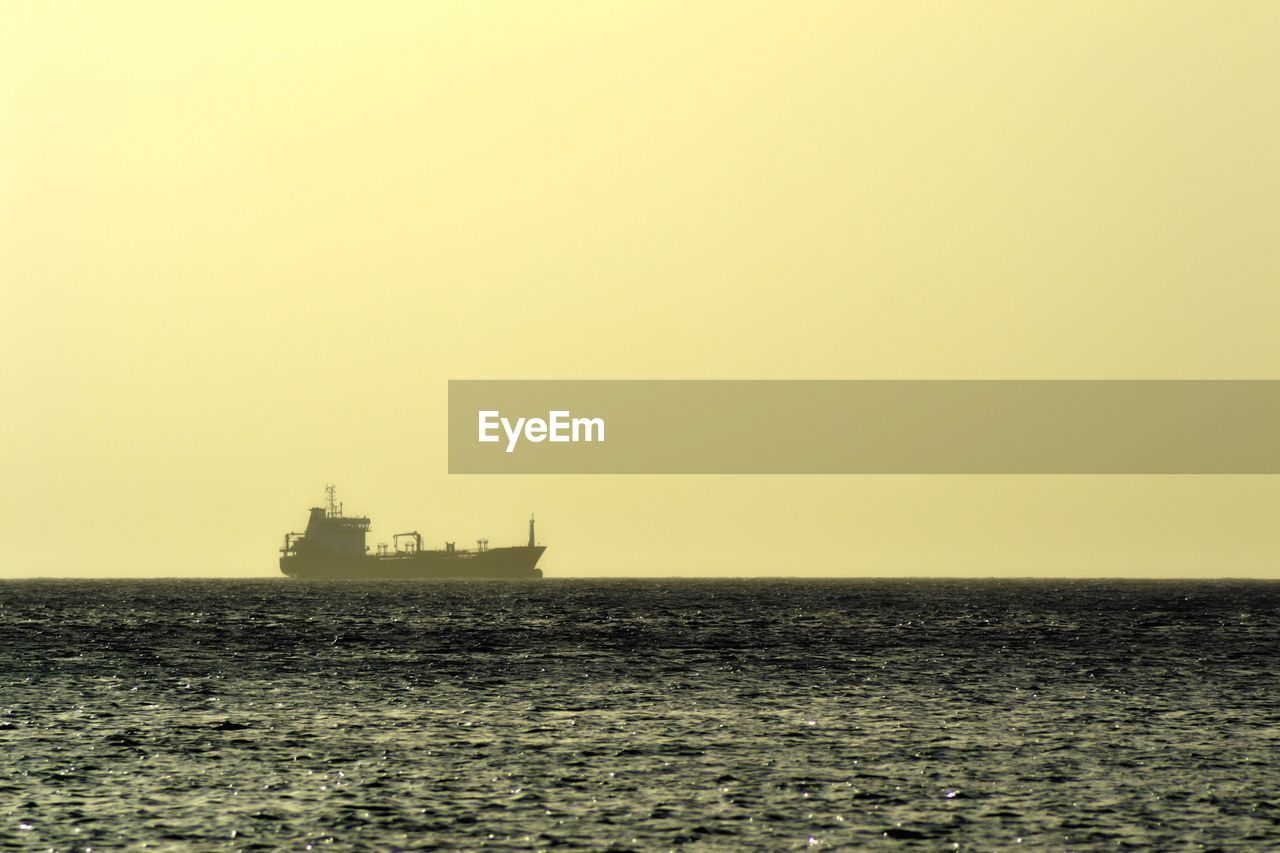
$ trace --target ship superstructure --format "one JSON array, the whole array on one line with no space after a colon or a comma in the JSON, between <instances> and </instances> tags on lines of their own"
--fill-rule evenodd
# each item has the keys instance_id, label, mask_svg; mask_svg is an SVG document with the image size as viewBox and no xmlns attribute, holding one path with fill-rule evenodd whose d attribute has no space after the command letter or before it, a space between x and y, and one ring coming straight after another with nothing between
<instances>
[{"instance_id":1,"label":"ship superstructure","mask_svg":"<svg viewBox=\"0 0 1280 853\"><path fill-rule=\"evenodd\" d=\"M417 530L394 534L391 545L382 542L374 553L365 542L371 520L365 516L345 516L342 504L337 501L335 487L326 486L326 506L310 508L306 531L286 533L280 555L280 569L288 577L310 579L464 579L468 578L535 579L543 575L536 565L546 547L536 543L534 519L529 520L528 545L490 548L487 539L478 539L475 549L458 549L455 542L446 542L443 549L424 549L422 536Z\"/></svg>"}]
</instances>

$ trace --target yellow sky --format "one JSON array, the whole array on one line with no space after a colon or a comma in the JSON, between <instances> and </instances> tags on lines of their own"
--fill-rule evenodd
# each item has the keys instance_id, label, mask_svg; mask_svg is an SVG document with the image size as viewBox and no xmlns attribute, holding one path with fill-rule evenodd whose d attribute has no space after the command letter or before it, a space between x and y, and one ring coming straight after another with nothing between
<instances>
[{"instance_id":1,"label":"yellow sky","mask_svg":"<svg viewBox=\"0 0 1280 853\"><path fill-rule=\"evenodd\" d=\"M528 511L538 510L548 574L1122 574L1280 577L1280 482L1271 477L451 477L446 474L445 399L448 378L1280 378L1280 112L1280 3L1076 2L1033 3L2 3L0 25L0 574L271 574L281 535L302 525L326 482L337 482L348 507L374 516L373 543L415 526L431 540L521 542Z\"/></svg>"}]
</instances>

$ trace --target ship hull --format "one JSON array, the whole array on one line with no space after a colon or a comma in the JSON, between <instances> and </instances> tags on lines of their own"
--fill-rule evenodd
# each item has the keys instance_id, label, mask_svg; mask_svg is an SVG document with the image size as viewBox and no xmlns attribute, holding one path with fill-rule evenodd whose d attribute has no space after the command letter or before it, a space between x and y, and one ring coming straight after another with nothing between
<instances>
[{"instance_id":1,"label":"ship hull","mask_svg":"<svg viewBox=\"0 0 1280 853\"><path fill-rule=\"evenodd\" d=\"M538 545L494 548L477 552L426 551L385 555L351 555L312 553L289 554L280 558L281 572L290 578L328 580L514 579L537 579L543 575L536 565L546 547Z\"/></svg>"}]
</instances>

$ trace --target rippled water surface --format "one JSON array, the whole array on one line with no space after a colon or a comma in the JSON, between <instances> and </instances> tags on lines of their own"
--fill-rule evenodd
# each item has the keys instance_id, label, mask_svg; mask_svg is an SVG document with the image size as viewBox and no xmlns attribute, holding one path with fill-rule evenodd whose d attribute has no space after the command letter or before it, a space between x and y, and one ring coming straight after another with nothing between
<instances>
[{"instance_id":1,"label":"rippled water surface","mask_svg":"<svg viewBox=\"0 0 1280 853\"><path fill-rule=\"evenodd\" d=\"M860 846L931 849L1280 847L1280 584L1224 583L845 581L547 581L532 583L310 584L284 581L0 582L0 844L62 849L148 844L166 848L367 847L790 848Z\"/></svg>"}]
</instances>

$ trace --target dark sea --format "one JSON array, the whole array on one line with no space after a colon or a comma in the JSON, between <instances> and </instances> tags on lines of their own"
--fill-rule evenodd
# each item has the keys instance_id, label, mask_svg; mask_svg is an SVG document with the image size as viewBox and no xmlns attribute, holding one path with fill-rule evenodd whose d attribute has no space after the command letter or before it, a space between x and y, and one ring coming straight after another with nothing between
<instances>
[{"instance_id":1,"label":"dark sea","mask_svg":"<svg viewBox=\"0 0 1280 853\"><path fill-rule=\"evenodd\" d=\"M285 581L0 582L0 847L64 850L135 848L190 849L777 849L1280 849L1280 584L1255 582L853 581L584 581L433 583L308 583Z\"/></svg>"}]
</instances>

